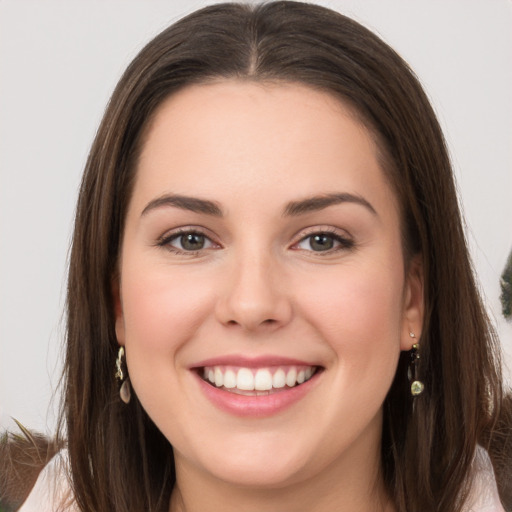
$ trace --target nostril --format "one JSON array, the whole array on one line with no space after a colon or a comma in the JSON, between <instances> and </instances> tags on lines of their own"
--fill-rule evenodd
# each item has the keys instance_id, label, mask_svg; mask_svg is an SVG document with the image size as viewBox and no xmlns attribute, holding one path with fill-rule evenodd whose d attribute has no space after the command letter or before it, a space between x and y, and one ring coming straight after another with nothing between
<instances>
[{"instance_id":1,"label":"nostril","mask_svg":"<svg viewBox=\"0 0 512 512\"><path fill-rule=\"evenodd\" d=\"M265 325L272 326L278 323L278 321L274 319L267 319L260 322L259 325ZM242 325L241 323L235 320L229 320L227 323L227 325L234 326Z\"/></svg>"}]
</instances>

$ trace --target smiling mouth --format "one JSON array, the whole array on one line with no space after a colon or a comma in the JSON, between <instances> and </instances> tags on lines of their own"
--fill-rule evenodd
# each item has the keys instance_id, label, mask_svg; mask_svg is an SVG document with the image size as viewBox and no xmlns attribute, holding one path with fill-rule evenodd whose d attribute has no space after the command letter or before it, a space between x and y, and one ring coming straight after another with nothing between
<instances>
[{"instance_id":1,"label":"smiling mouth","mask_svg":"<svg viewBox=\"0 0 512 512\"><path fill-rule=\"evenodd\" d=\"M250 396L264 396L298 387L309 380L322 369L317 366L301 366L297 365L259 368L252 368L215 365L217 366L208 366L198 369L199 376L205 381L214 387L235 394Z\"/></svg>"}]
</instances>

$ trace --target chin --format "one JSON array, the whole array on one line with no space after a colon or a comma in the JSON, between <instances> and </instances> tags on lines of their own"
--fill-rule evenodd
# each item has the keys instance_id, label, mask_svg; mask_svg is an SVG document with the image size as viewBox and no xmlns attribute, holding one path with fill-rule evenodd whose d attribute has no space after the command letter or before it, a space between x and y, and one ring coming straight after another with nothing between
<instances>
[{"instance_id":1,"label":"chin","mask_svg":"<svg viewBox=\"0 0 512 512\"><path fill-rule=\"evenodd\" d=\"M296 439L288 437L288 441L293 439L294 443L287 443L279 436L251 434L245 436L246 443L241 439L231 438L228 446L224 443L215 443L215 448L208 449L204 444L202 454L208 454L208 458L202 461L202 467L215 478L232 485L257 488L281 488L301 480L305 475L306 469L310 466L305 461L312 458L306 455L310 451L305 447L297 446Z\"/></svg>"},{"instance_id":2,"label":"chin","mask_svg":"<svg viewBox=\"0 0 512 512\"><path fill-rule=\"evenodd\" d=\"M273 461L265 465L249 463L246 461L240 464L235 463L225 465L221 468L217 468L218 472L214 476L227 483L241 487L260 489L264 488L269 489L278 489L295 483L301 480L301 474L304 472L295 464L284 464Z\"/></svg>"}]
</instances>

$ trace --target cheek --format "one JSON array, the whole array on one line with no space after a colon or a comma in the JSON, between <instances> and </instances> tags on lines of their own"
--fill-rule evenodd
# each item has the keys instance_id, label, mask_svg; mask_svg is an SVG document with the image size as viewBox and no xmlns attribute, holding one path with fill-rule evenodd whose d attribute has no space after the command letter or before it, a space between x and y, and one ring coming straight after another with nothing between
<instances>
[{"instance_id":1,"label":"cheek","mask_svg":"<svg viewBox=\"0 0 512 512\"><path fill-rule=\"evenodd\" d=\"M181 272L167 272L163 269L155 270L126 265L124 275L128 277L122 281L123 312L126 334L126 345L136 351L139 345L148 351L148 355L152 352L173 354L179 344L184 343L196 330L201 321L201 312L211 300L211 294L207 285L197 286L197 281L191 273Z\"/></svg>"},{"instance_id":2,"label":"cheek","mask_svg":"<svg viewBox=\"0 0 512 512\"><path fill-rule=\"evenodd\" d=\"M180 393L169 393L170 389L182 388L179 357L182 347L193 339L205 318L205 312L211 309L211 291L208 286L196 286L198 276L192 276L186 272L176 272L158 265L145 265L138 261L123 263L122 275L122 303L127 363L130 378L133 388L144 408L157 424L165 424L173 432L179 432L182 428L179 415L173 414L179 410L183 410L186 397Z\"/></svg>"},{"instance_id":3,"label":"cheek","mask_svg":"<svg viewBox=\"0 0 512 512\"><path fill-rule=\"evenodd\" d=\"M400 350L400 341L402 310L403 274L395 264L383 269L383 265L376 264L365 266L345 266L321 279L317 275L314 283L309 283L297 296L302 298L300 305L303 314L329 344L336 358L345 365L352 366L362 371L370 365L376 364L384 368L397 358Z\"/></svg>"},{"instance_id":4,"label":"cheek","mask_svg":"<svg viewBox=\"0 0 512 512\"><path fill-rule=\"evenodd\" d=\"M330 347L331 359L328 365L329 386L337 398L332 405L318 412L318 422L321 417L330 428L334 441L331 447L348 442L346 437L339 436L339 425L345 425L349 419L352 428L347 430L346 436L355 435L370 425L378 415L395 375L400 352L400 330L402 305L403 277L400 270L386 273L380 264L370 266L340 268L337 275L324 280L323 285L318 280L300 295L304 298L301 307L309 322L321 336L321 341Z\"/></svg>"}]
</instances>

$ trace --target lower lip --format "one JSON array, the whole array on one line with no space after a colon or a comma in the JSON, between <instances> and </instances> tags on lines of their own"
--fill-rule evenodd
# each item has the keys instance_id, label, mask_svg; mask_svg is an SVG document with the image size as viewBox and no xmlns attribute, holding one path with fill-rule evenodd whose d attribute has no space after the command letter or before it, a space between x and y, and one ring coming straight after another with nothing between
<instances>
[{"instance_id":1,"label":"lower lip","mask_svg":"<svg viewBox=\"0 0 512 512\"><path fill-rule=\"evenodd\" d=\"M204 380L196 373L196 378L199 384L201 390L206 396L215 406L224 411L233 415L244 417L265 417L274 415L286 409L299 401L315 387L322 372L317 372L313 377L304 383L293 388L285 390L277 391L268 395L255 396L241 395L229 392L215 387Z\"/></svg>"}]
</instances>

